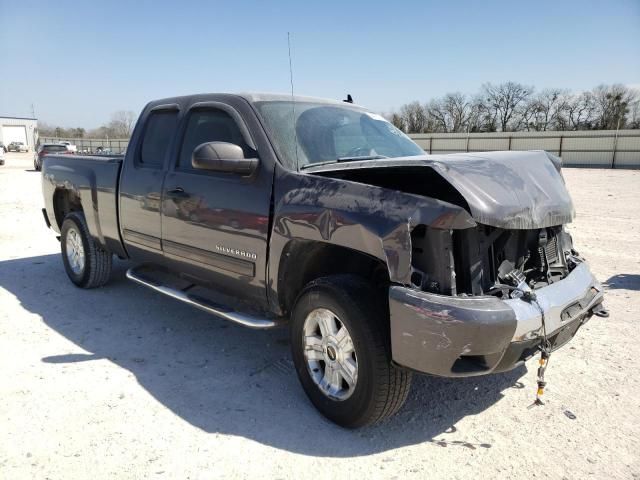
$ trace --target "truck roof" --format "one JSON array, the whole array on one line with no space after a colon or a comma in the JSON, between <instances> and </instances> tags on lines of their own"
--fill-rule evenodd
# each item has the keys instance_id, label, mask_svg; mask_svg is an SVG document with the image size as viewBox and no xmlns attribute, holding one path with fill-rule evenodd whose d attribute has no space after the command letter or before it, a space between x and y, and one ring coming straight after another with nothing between
<instances>
[{"instance_id":1,"label":"truck roof","mask_svg":"<svg viewBox=\"0 0 640 480\"><path fill-rule=\"evenodd\" d=\"M233 96L242 98L250 103L265 102L270 102L291 101L292 99L296 102L302 102L341 105L344 106L345 102L341 100L323 98L307 96L286 94L285 93L249 92L228 93L220 92L218 93L201 93L190 95L165 98L152 101L151 104L159 104L180 103L187 98L196 97L206 101L209 97L214 101L216 98ZM355 104L347 104L347 105L364 108Z\"/></svg>"}]
</instances>

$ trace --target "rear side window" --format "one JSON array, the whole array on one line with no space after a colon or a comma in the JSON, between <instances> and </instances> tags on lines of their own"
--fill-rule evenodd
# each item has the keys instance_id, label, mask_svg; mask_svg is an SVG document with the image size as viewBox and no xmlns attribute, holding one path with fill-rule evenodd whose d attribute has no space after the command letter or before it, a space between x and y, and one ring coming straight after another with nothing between
<instances>
[{"instance_id":1,"label":"rear side window","mask_svg":"<svg viewBox=\"0 0 640 480\"><path fill-rule=\"evenodd\" d=\"M250 156L250 148L246 144L239 128L235 121L227 112L217 109L208 109L204 110L195 110L190 114L183 140L178 161L178 168L184 170L188 170L192 169L191 162L192 153L197 146L203 143L216 141L236 144L242 148L246 156Z\"/></svg>"},{"instance_id":2,"label":"rear side window","mask_svg":"<svg viewBox=\"0 0 640 480\"><path fill-rule=\"evenodd\" d=\"M64 145L60 145L60 146L55 145L53 146L45 146L44 149L45 152L55 152L66 151L67 149Z\"/></svg>"},{"instance_id":3,"label":"rear side window","mask_svg":"<svg viewBox=\"0 0 640 480\"><path fill-rule=\"evenodd\" d=\"M139 163L145 166L160 168L162 167L166 153L175 132L178 112L174 110L152 112L149 116L141 146L139 159Z\"/></svg>"}]
</instances>

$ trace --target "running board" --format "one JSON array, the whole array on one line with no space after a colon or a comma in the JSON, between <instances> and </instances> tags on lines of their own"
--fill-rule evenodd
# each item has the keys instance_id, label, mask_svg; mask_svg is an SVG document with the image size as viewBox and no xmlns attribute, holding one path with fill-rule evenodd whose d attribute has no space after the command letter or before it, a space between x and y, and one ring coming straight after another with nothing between
<instances>
[{"instance_id":1,"label":"running board","mask_svg":"<svg viewBox=\"0 0 640 480\"><path fill-rule=\"evenodd\" d=\"M126 277L135 282L148 287L158 292L193 306L202 310L238 324L251 328L258 329L267 329L277 327L282 323L275 319L263 318L250 315L231 310L208 299L195 295L187 293L188 288L182 290L164 285L147 275L145 275L134 267L127 270Z\"/></svg>"}]
</instances>

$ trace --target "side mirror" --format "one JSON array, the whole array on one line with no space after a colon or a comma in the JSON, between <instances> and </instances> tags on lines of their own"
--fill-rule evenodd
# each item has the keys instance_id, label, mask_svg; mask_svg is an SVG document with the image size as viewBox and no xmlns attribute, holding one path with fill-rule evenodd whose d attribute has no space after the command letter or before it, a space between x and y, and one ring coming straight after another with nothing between
<instances>
[{"instance_id":1,"label":"side mirror","mask_svg":"<svg viewBox=\"0 0 640 480\"><path fill-rule=\"evenodd\" d=\"M226 142L208 142L198 145L194 150L192 156L192 168L197 169L236 174L244 176L250 176L256 169L259 163L258 158L245 158L243 150L240 146Z\"/></svg>"}]
</instances>

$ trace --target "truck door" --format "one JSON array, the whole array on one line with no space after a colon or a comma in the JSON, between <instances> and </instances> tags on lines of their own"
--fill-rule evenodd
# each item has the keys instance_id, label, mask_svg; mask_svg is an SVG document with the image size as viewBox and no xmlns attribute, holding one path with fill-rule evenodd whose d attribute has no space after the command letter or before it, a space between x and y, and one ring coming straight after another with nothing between
<instances>
[{"instance_id":1,"label":"truck door","mask_svg":"<svg viewBox=\"0 0 640 480\"><path fill-rule=\"evenodd\" d=\"M178 119L178 108L174 105L162 106L162 105L142 114L147 116L141 119L142 131L135 133L132 142L134 150L128 151L120 182L120 220L122 236L129 256L136 261L145 261L156 263L163 261L161 245L161 217L160 212L162 187L172 141L175 136Z\"/></svg>"},{"instance_id":2,"label":"truck door","mask_svg":"<svg viewBox=\"0 0 640 480\"><path fill-rule=\"evenodd\" d=\"M249 176L193 168L191 162L193 150L205 142L226 142L238 145L243 149L246 158L256 158L258 154L245 122L237 111L226 103L207 102L196 104L187 112L171 164L165 180L162 196L162 241L165 257L175 269L196 277L220 291L247 299L262 306L266 305L266 264L272 178L272 170L259 164L257 170Z\"/></svg>"}]
</instances>

